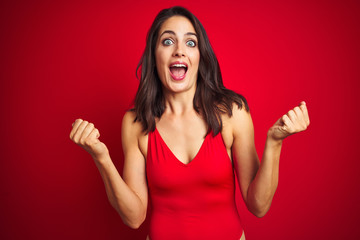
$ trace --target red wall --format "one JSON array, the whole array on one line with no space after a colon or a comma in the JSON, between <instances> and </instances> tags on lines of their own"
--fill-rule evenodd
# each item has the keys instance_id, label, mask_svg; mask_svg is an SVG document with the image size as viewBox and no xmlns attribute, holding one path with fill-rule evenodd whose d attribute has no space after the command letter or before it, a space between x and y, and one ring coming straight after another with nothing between
<instances>
[{"instance_id":1,"label":"red wall","mask_svg":"<svg viewBox=\"0 0 360 240\"><path fill-rule=\"evenodd\" d=\"M284 144L281 157L279 186L269 212L264 218L258 219L248 212L239 196L239 209L248 240L269 239L359 239L360 235L358 224L360 211L358 137L359 133L359 59L360 53L359 2L347 0L331 1L183 1L179 2L171 1L110 1L94 3L87 1L9 1L0 2L0 96L1 100L0 189L0 239L145 239L148 221L137 231L127 228L108 202L101 178L90 156L68 139L72 122L77 118L83 118L95 123L100 130L102 139L108 146L114 162L121 173L123 161L120 133L122 116L131 103L138 85L135 69L144 47L147 30L160 9L180 4L190 9L204 25L219 60L226 86L243 94L249 101L254 122L257 148L261 157L267 129L283 114L303 100L307 102L312 123L306 132L289 137Z\"/></svg>"}]
</instances>

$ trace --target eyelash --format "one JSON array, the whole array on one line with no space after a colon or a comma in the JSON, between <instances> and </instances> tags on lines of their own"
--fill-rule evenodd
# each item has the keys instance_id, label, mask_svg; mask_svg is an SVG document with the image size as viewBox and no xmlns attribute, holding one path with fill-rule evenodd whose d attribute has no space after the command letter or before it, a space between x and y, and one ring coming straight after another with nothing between
<instances>
[{"instance_id":1,"label":"eyelash","mask_svg":"<svg viewBox=\"0 0 360 240\"><path fill-rule=\"evenodd\" d=\"M162 42L163 45L168 46L174 43L174 41L170 39L166 38L168 39L164 39ZM192 47L196 47L197 45L196 41L192 40L188 40L186 43L187 46ZM188 45L189 42L193 42L194 46ZM168 44L165 42L170 41L171 41L171 44Z\"/></svg>"},{"instance_id":2,"label":"eyelash","mask_svg":"<svg viewBox=\"0 0 360 240\"><path fill-rule=\"evenodd\" d=\"M187 45L191 47L196 47L197 45L195 41L194 40L190 40L186 42ZM193 42L194 45L192 46L188 45L189 42Z\"/></svg>"},{"instance_id":3,"label":"eyelash","mask_svg":"<svg viewBox=\"0 0 360 240\"><path fill-rule=\"evenodd\" d=\"M165 39L162 41L163 45L168 46L170 45L170 44L166 44L167 41L171 41L171 45L172 43L174 43L173 40L169 39Z\"/></svg>"}]
</instances>

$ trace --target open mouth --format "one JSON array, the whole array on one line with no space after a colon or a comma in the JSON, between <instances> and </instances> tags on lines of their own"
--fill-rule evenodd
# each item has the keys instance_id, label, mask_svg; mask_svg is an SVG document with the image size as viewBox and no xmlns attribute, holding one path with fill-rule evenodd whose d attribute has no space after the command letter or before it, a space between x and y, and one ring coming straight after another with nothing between
<instances>
[{"instance_id":1,"label":"open mouth","mask_svg":"<svg viewBox=\"0 0 360 240\"><path fill-rule=\"evenodd\" d=\"M183 63L174 63L170 65L169 69L172 76L175 80L182 80L185 76L188 69L188 68L187 64Z\"/></svg>"}]
</instances>

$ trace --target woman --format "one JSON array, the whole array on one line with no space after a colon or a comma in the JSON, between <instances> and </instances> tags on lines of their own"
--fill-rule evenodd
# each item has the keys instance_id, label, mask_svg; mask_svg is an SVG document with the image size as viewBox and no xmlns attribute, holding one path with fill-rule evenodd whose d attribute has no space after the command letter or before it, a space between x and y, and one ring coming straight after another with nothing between
<instances>
[{"instance_id":1,"label":"woman","mask_svg":"<svg viewBox=\"0 0 360 240\"><path fill-rule=\"evenodd\" d=\"M122 127L122 141L125 158L123 177L119 174L110 158L108 149L99 139L99 132L92 123L78 119L74 123L69 137L91 154L102 176L110 203L117 211L125 224L133 228L138 228L145 220L149 198L152 208L149 239L153 240L172 239L245 239L234 199L235 194L234 169L238 177L241 194L249 211L258 217L264 216L269 209L278 184L279 159L282 142L289 135L305 130L309 124L309 119L305 101L280 118L268 131L263 157L260 165L254 143L254 130L246 99L223 86L219 65L204 29L198 19L182 6L161 10L155 19L148 34L146 48L138 67L141 67L140 84L136 95L134 109L124 115Z\"/></svg>"}]
</instances>

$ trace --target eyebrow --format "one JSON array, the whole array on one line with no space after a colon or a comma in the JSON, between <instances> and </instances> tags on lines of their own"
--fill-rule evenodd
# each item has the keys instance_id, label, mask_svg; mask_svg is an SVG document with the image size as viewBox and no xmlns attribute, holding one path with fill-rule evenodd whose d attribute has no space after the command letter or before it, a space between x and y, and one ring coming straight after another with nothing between
<instances>
[{"instance_id":1,"label":"eyebrow","mask_svg":"<svg viewBox=\"0 0 360 240\"><path fill-rule=\"evenodd\" d=\"M165 30L160 36L160 37L166 33L174 35L176 35L174 31L169 30ZM188 32L184 34L187 35L192 35L196 37L197 37L197 34L192 32Z\"/></svg>"}]
</instances>

